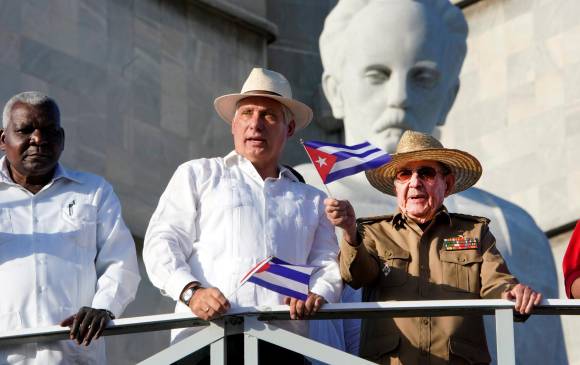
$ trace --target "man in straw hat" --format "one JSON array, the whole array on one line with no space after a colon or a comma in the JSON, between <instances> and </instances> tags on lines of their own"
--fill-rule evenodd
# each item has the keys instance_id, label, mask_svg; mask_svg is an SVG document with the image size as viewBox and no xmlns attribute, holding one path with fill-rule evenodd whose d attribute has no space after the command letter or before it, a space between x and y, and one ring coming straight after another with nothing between
<instances>
[{"instance_id":1,"label":"man in straw hat","mask_svg":"<svg viewBox=\"0 0 580 365\"><path fill-rule=\"evenodd\" d=\"M466 152L445 148L433 136L408 130L402 136L391 162L378 169L367 171L366 176L373 187L386 194L396 196L399 211L392 215L355 220L354 210L348 201L325 200L327 216L334 225L342 229L340 268L343 279L354 288L363 287L363 298L368 301L494 298L515 299L515 310L524 315L530 314L534 305L539 304L542 296L529 287L519 283L510 273L501 255L495 246L495 239L488 229L489 219L448 212L443 204L444 198L475 185L483 171L478 160ZM488 350L481 316L451 316L445 317L390 318L363 320L360 345L361 356L380 363L437 364L489 363L491 359Z\"/></svg>"},{"instance_id":2,"label":"man in straw hat","mask_svg":"<svg viewBox=\"0 0 580 365\"><path fill-rule=\"evenodd\" d=\"M322 192L298 181L292 172L278 163L287 139L310 123L313 113L308 106L292 98L291 86L283 75L266 69L254 68L239 93L218 97L214 102L215 109L221 118L231 125L235 150L224 157L188 161L179 167L169 183L150 222L145 238L143 257L151 282L176 301L176 312L190 311L202 319L210 320L225 314L230 307L289 304L292 319L299 319L318 310L325 301L335 302L340 295L342 286L337 259L338 247L333 227L325 216ZM248 282L237 291L238 282L247 271L261 260L271 255L293 264L321 267L311 277L309 288L311 292L306 301L289 298ZM290 351L282 356L283 350L272 345L260 344L260 358L263 363L298 363L303 360ZM284 322L299 334L307 334L306 322ZM192 333L192 329L173 331L172 336L174 341ZM268 350L271 357L265 357Z\"/></svg>"}]
</instances>

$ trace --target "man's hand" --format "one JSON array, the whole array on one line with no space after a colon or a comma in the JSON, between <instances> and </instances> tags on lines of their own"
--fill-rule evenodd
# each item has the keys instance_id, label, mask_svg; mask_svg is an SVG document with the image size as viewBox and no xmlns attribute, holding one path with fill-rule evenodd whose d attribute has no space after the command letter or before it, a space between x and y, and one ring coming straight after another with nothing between
<instances>
[{"instance_id":1,"label":"man's hand","mask_svg":"<svg viewBox=\"0 0 580 365\"><path fill-rule=\"evenodd\" d=\"M230 303L218 288L198 288L189 303L189 307L196 316L204 320L211 320L225 314L230 308Z\"/></svg>"},{"instance_id":2,"label":"man's hand","mask_svg":"<svg viewBox=\"0 0 580 365\"><path fill-rule=\"evenodd\" d=\"M291 319L301 319L305 317L309 316L318 311L323 304L327 302L323 297L317 294L310 292L306 301L299 300L295 298L290 297L286 297L284 303L290 306L290 315Z\"/></svg>"},{"instance_id":3,"label":"man's hand","mask_svg":"<svg viewBox=\"0 0 580 365\"><path fill-rule=\"evenodd\" d=\"M541 302L542 298L542 294L534 291L531 287L522 284L518 284L509 291L502 293L502 299L515 300L515 310L521 314L526 315L531 314L533 307Z\"/></svg>"},{"instance_id":4,"label":"man's hand","mask_svg":"<svg viewBox=\"0 0 580 365\"><path fill-rule=\"evenodd\" d=\"M356 229L356 216L353 208L348 200L338 200L331 198L326 198L324 201L326 215L330 222L335 226L344 230L343 235L344 239L350 244L357 246Z\"/></svg>"},{"instance_id":5,"label":"man's hand","mask_svg":"<svg viewBox=\"0 0 580 365\"><path fill-rule=\"evenodd\" d=\"M60 324L61 326L70 328L69 336L71 340L76 340L79 345L83 344L87 347L93 339L97 339L101 336L109 321L113 319L113 318L109 311L102 309L96 309L88 307L81 307L77 314L71 316L63 320Z\"/></svg>"}]
</instances>

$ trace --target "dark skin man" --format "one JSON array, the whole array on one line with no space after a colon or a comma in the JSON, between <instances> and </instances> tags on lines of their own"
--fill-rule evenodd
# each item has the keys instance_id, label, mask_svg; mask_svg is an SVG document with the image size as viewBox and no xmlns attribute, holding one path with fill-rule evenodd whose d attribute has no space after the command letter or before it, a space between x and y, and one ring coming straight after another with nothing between
<instances>
[{"instance_id":1,"label":"dark skin man","mask_svg":"<svg viewBox=\"0 0 580 365\"><path fill-rule=\"evenodd\" d=\"M52 179L61 154L64 148L65 134L60 124L60 115L58 107L52 103L33 105L18 102L11 108L9 121L7 127L0 130L0 150L4 151L6 155L8 170L13 181L27 190L35 194L42 190ZM77 313L63 320L60 325L70 327L69 338L87 346L95 339L99 338L109 321L115 317L107 310L82 307Z\"/></svg>"}]
</instances>

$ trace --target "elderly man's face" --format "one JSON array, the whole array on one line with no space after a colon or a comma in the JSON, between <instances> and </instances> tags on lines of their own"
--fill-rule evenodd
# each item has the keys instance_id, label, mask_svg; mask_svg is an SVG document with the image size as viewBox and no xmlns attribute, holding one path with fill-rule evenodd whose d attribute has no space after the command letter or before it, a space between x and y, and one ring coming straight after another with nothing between
<instances>
[{"instance_id":1,"label":"elderly man's face","mask_svg":"<svg viewBox=\"0 0 580 365\"><path fill-rule=\"evenodd\" d=\"M454 185L455 180L453 174L443 175L441 165L434 161L415 161L407 164L398 170L395 184L398 206L401 211L414 220L419 223L424 223L432 219L438 209L442 206L444 198L449 195Z\"/></svg>"},{"instance_id":2,"label":"elderly man's face","mask_svg":"<svg viewBox=\"0 0 580 365\"><path fill-rule=\"evenodd\" d=\"M4 151L13 175L25 177L41 177L51 174L59 159L64 146L64 132L60 126L59 113L52 104L48 103L42 105L34 106L22 103L16 103L12 108L8 125L2 132L0 136L0 149Z\"/></svg>"},{"instance_id":3,"label":"elderly man's face","mask_svg":"<svg viewBox=\"0 0 580 365\"><path fill-rule=\"evenodd\" d=\"M393 152L403 132L409 129L431 134L437 122L443 122L456 94L455 83L449 80L449 67L446 63L444 38L440 23L435 14L426 13L423 6L409 2L374 2L354 17L347 31L346 53L341 74L337 75L339 100L347 143L356 143L367 140L389 152ZM330 101L334 112L336 103Z\"/></svg>"},{"instance_id":4,"label":"elderly man's face","mask_svg":"<svg viewBox=\"0 0 580 365\"><path fill-rule=\"evenodd\" d=\"M273 99L262 97L248 97L240 101L238 105L237 111L232 122L232 132L234 140L235 150L240 154L252 162L256 167L273 166L277 165L280 156L283 150L286 140L293 135L295 127L295 121L285 121L282 105Z\"/></svg>"}]
</instances>

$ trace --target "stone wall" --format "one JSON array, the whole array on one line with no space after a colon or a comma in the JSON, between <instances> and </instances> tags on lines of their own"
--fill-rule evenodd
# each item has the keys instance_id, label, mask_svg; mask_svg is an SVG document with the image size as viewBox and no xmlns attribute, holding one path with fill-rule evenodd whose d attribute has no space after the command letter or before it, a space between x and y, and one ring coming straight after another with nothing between
<instances>
[{"instance_id":1,"label":"stone wall","mask_svg":"<svg viewBox=\"0 0 580 365\"><path fill-rule=\"evenodd\" d=\"M511 0L483 0L464 9L469 25L468 52L461 76L462 86L455 104L441 133L444 144L470 151L483 162L484 174L477 186L518 204L528 211L545 231L575 220L580 217L580 115L580 22L577 15L580 11L580 2L568 0L533 1Z\"/></svg>"},{"instance_id":2,"label":"stone wall","mask_svg":"<svg viewBox=\"0 0 580 365\"><path fill-rule=\"evenodd\" d=\"M103 175L111 182L122 202L125 219L136 238L139 254L146 226L162 192L176 167L188 159L226 154L233 148L229 127L213 111L213 99L221 94L238 91L252 67L266 64L266 44L275 37L276 27L265 19L265 0L226 1L222 0L21 0L2 0L0 5L0 101L3 105L9 97L24 90L40 90L54 97L61 107L62 123L66 133L66 147L61 161L67 166ZM159 351L170 343L168 331L107 337L109 359L111 364L133 364ZM175 303L151 286L141 262L142 282L136 299L126 310L124 317L172 312Z\"/></svg>"},{"instance_id":3,"label":"stone wall","mask_svg":"<svg viewBox=\"0 0 580 365\"><path fill-rule=\"evenodd\" d=\"M126 220L135 235L142 237L160 195L176 167L182 162L193 158L223 155L232 148L229 128L213 111L213 99L223 93L237 91L253 65L265 65L267 36L233 21L230 14L219 14L219 8L212 9L212 1L166 0L110 0L106 1L72 0L0 1L0 44L4 50L0 55L0 103L22 90L40 90L54 97L62 108L62 122L66 132L66 146L62 161L69 166L103 175L112 183L122 202ZM264 1L245 2L246 11L265 11Z\"/></svg>"}]
</instances>

